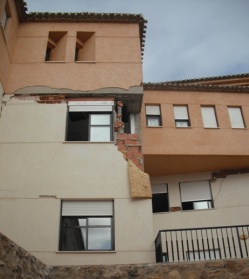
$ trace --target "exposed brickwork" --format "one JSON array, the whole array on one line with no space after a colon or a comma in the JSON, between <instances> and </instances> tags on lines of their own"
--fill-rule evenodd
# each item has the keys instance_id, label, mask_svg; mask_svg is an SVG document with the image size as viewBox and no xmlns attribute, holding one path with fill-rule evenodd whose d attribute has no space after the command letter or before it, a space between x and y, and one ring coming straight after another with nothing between
<instances>
[{"instance_id":1,"label":"exposed brickwork","mask_svg":"<svg viewBox=\"0 0 249 279\"><path fill-rule=\"evenodd\" d=\"M38 103L53 104L61 103L66 101L65 96L66 95L57 94L59 95L43 95L45 96L40 95L39 98Z\"/></svg>"},{"instance_id":2,"label":"exposed brickwork","mask_svg":"<svg viewBox=\"0 0 249 279\"><path fill-rule=\"evenodd\" d=\"M124 156L124 157L127 161L128 159L132 160L135 165L141 170L143 170L143 160L142 145L140 141L138 139L138 135L136 134L127 134L123 133L117 135L117 142L116 144L118 148L118 150L122 152Z\"/></svg>"}]
</instances>

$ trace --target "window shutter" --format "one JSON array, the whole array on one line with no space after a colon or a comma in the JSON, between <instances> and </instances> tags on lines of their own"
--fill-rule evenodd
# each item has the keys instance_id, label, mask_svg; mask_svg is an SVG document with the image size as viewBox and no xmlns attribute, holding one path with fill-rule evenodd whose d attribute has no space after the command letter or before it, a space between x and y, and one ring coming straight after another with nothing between
<instances>
[{"instance_id":1,"label":"window shutter","mask_svg":"<svg viewBox=\"0 0 249 279\"><path fill-rule=\"evenodd\" d=\"M210 200L212 199L211 195L210 186L208 181L197 181L199 182L194 182L180 183L181 198L182 202L199 201L206 200Z\"/></svg>"},{"instance_id":2,"label":"window shutter","mask_svg":"<svg viewBox=\"0 0 249 279\"><path fill-rule=\"evenodd\" d=\"M158 105L146 105L146 115L160 115L160 106Z\"/></svg>"},{"instance_id":3,"label":"window shutter","mask_svg":"<svg viewBox=\"0 0 249 279\"><path fill-rule=\"evenodd\" d=\"M155 194L163 193L167 193L167 188L166 184L162 184L158 185L152 185L152 193Z\"/></svg>"},{"instance_id":4,"label":"window shutter","mask_svg":"<svg viewBox=\"0 0 249 279\"><path fill-rule=\"evenodd\" d=\"M242 116L241 109L237 107L229 107L228 110L229 115L231 123L232 128L244 128L245 126L244 127L244 122Z\"/></svg>"},{"instance_id":5,"label":"window shutter","mask_svg":"<svg viewBox=\"0 0 249 279\"><path fill-rule=\"evenodd\" d=\"M214 107L201 107L202 116L204 125L204 127L209 128L215 128L217 127L217 123L216 118Z\"/></svg>"},{"instance_id":6,"label":"window shutter","mask_svg":"<svg viewBox=\"0 0 249 279\"><path fill-rule=\"evenodd\" d=\"M63 201L62 204L62 216L112 216L113 214L113 202L111 201Z\"/></svg>"},{"instance_id":7,"label":"window shutter","mask_svg":"<svg viewBox=\"0 0 249 279\"><path fill-rule=\"evenodd\" d=\"M69 111L70 112L86 112L103 111L112 111L113 109L114 102L112 101L74 101L70 101L69 103L68 101Z\"/></svg>"},{"instance_id":8,"label":"window shutter","mask_svg":"<svg viewBox=\"0 0 249 279\"><path fill-rule=\"evenodd\" d=\"M180 120L188 120L188 113L187 106L174 106L174 113L175 119Z\"/></svg>"}]
</instances>

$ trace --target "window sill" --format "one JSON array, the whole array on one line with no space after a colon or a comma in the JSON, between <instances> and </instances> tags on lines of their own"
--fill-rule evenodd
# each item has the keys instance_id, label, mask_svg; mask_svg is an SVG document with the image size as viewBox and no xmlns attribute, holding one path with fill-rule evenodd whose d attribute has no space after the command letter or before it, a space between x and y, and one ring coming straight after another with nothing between
<instances>
[{"instance_id":1,"label":"window sill","mask_svg":"<svg viewBox=\"0 0 249 279\"><path fill-rule=\"evenodd\" d=\"M235 128L237 127L231 129L240 130L247 130L246 127L242 128Z\"/></svg>"},{"instance_id":2,"label":"window sill","mask_svg":"<svg viewBox=\"0 0 249 279\"><path fill-rule=\"evenodd\" d=\"M63 144L113 144L116 142L114 141L63 141Z\"/></svg>"},{"instance_id":3,"label":"window sill","mask_svg":"<svg viewBox=\"0 0 249 279\"><path fill-rule=\"evenodd\" d=\"M146 126L146 128L163 128L163 126Z\"/></svg>"},{"instance_id":4,"label":"window sill","mask_svg":"<svg viewBox=\"0 0 249 279\"><path fill-rule=\"evenodd\" d=\"M191 126L185 127L176 127L175 125L175 128L180 129L191 129L192 127Z\"/></svg>"},{"instance_id":5,"label":"window sill","mask_svg":"<svg viewBox=\"0 0 249 279\"><path fill-rule=\"evenodd\" d=\"M220 127L204 127L204 129L220 129Z\"/></svg>"},{"instance_id":6,"label":"window sill","mask_svg":"<svg viewBox=\"0 0 249 279\"><path fill-rule=\"evenodd\" d=\"M56 251L56 254L113 254L117 252L115 250L111 251L95 250L97 251Z\"/></svg>"},{"instance_id":7,"label":"window sill","mask_svg":"<svg viewBox=\"0 0 249 279\"><path fill-rule=\"evenodd\" d=\"M45 61L45 63L66 63L66 61Z\"/></svg>"},{"instance_id":8,"label":"window sill","mask_svg":"<svg viewBox=\"0 0 249 279\"><path fill-rule=\"evenodd\" d=\"M75 63L84 63L95 64L97 62L95 61L75 61Z\"/></svg>"},{"instance_id":9,"label":"window sill","mask_svg":"<svg viewBox=\"0 0 249 279\"><path fill-rule=\"evenodd\" d=\"M195 212L204 211L215 210L215 208L207 208L205 209L199 209L185 210L181 210L181 212Z\"/></svg>"}]
</instances>

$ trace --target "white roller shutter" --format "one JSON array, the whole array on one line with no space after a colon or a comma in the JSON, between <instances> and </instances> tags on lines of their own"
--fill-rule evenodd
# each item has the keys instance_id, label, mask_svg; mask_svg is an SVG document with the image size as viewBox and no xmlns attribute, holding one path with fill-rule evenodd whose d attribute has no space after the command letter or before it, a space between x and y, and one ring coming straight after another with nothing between
<instances>
[{"instance_id":1,"label":"white roller shutter","mask_svg":"<svg viewBox=\"0 0 249 279\"><path fill-rule=\"evenodd\" d=\"M188 120L188 113L187 106L174 106L174 113L175 119L180 120Z\"/></svg>"},{"instance_id":2,"label":"white roller shutter","mask_svg":"<svg viewBox=\"0 0 249 279\"><path fill-rule=\"evenodd\" d=\"M167 193L167 188L166 184L162 184L158 185L152 185L152 193L155 194L163 193Z\"/></svg>"},{"instance_id":3,"label":"white roller shutter","mask_svg":"<svg viewBox=\"0 0 249 279\"><path fill-rule=\"evenodd\" d=\"M113 202L111 201L63 201L62 204L62 216L113 216Z\"/></svg>"},{"instance_id":4,"label":"white roller shutter","mask_svg":"<svg viewBox=\"0 0 249 279\"><path fill-rule=\"evenodd\" d=\"M196 182L192 182L180 183L181 198L182 202L199 201L206 200L210 200L212 199L211 195L210 186L208 181L200 181Z\"/></svg>"},{"instance_id":5,"label":"white roller shutter","mask_svg":"<svg viewBox=\"0 0 249 279\"><path fill-rule=\"evenodd\" d=\"M215 112L214 107L201 107L202 116L204 125L204 127L209 128L217 128L217 124Z\"/></svg>"},{"instance_id":6,"label":"white roller shutter","mask_svg":"<svg viewBox=\"0 0 249 279\"><path fill-rule=\"evenodd\" d=\"M242 128L246 127L244 125L243 117L242 116L241 109L237 107L229 107L228 110L229 115L231 123L232 128Z\"/></svg>"},{"instance_id":7,"label":"white roller shutter","mask_svg":"<svg viewBox=\"0 0 249 279\"><path fill-rule=\"evenodd\" d=\"M70 101L69 103L68 101L69 111L70 112L81 112L79 111L85 112L104 111L112 111L113 109L114 102L112 101L74 101Z\"/></svg>"},{"instance_id":8,"label":"white roller shutter","mask_svg":"<svg viewBox=\"0 0 249 279\"><path fill-rule=\"evenodd\" d=\"M160 106L158 105L146 105L146 115L160 115Z\"/></svg>"}]
</instances>

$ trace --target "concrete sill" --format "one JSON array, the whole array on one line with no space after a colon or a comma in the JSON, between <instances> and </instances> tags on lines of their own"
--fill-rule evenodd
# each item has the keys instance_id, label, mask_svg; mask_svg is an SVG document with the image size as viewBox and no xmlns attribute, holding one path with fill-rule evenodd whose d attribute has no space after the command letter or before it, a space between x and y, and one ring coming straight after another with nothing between
<instances>
[{"instance_id":1,"label":"concrete sill","mask_svg":"<svg viewBox=\"0 0 249 279\"><path fill-rule=\"evenodd\" d=\"M146 126L146 128L163 128L163 126Z\"/></svg>"},{"instance_id":2,"label":"concrete sill","mask_svg":"<svg viewBox=\"0 0 249 279\"><path fill-rule=\"evenodd\" d=\"M64 141L63 144L115 144L115 141L101 142L103 141Z\"/></svg>"},{"instance_id":3,"label":"concrete sill","mask_svg":"<svg viewBox=\"0 0 249 279\"><path fill-rule=\"evenodd\" d=\"M45 61L45 63L66 63L66 61Z\"/></svg>"},{"instance_id":4,"label":"concrete sill","mask_svg":"<svg viewBox=\"0 0 249 279\"><path fill-rule=\"evenodd\" d=\"M204 127L204 129L213 129L216 130L221 128L219 127Z\"/></svg>"},{"instance_id":5,"label":"concrete sill","mask_svg":"<svg viewBox=\"0 0 249 279\"><path fill-rule=\"evenodd\" d=\"M114 251L105 251L99 250L101 251L95 250L97 251L56 251L56 254L75 254L73 255L78 254L114 254L116 253L115 249Z\"/></svg>"},{"instance_id":6,"label":"concrete sill","mask_svg":"<svg viewBox=\"0 0 249 279\"><path fill-rule=\"evenodd\" d=\"M75 61L75 63L92 63L93 64L97 62L95 61Z\"/></svg>"}]
</instances>

